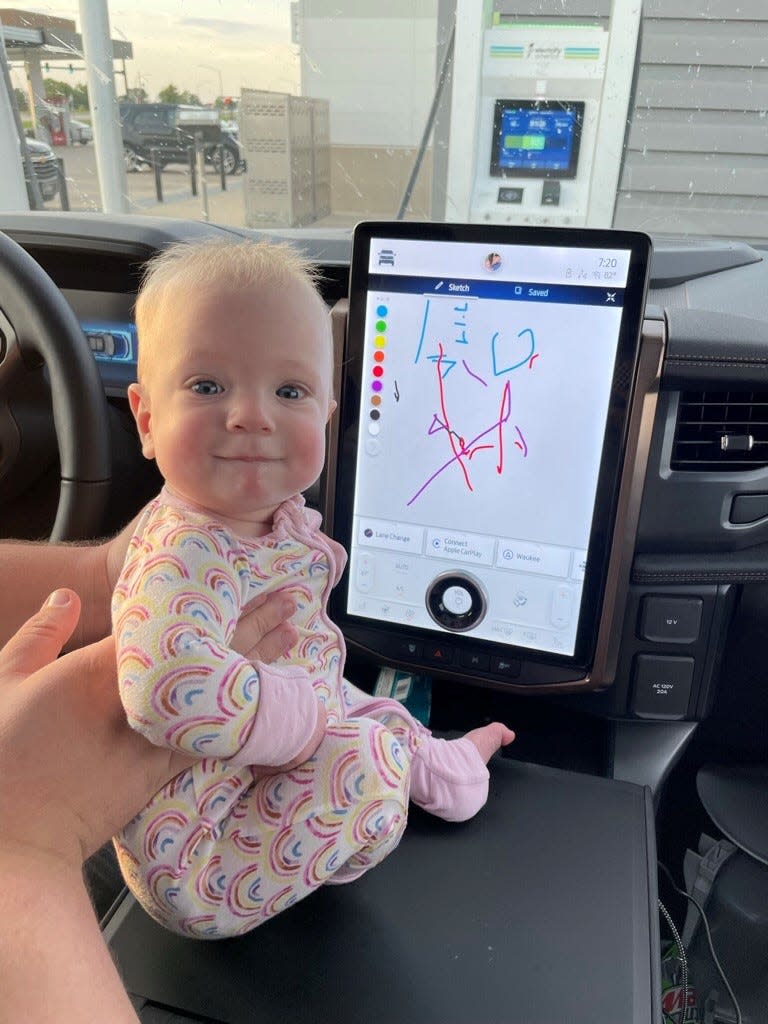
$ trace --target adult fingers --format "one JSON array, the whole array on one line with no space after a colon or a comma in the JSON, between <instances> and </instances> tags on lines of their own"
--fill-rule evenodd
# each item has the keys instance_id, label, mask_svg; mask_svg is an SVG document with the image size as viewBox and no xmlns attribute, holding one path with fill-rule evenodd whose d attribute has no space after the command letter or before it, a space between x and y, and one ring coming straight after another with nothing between
<instances>
[{"instance_id":1,"label":"adult fingers","mask_svg":"<svg viewBox=\"0 0 768 1024\"><path fill-rule=\"evenodd\" d=\"M119 695L114 637L110 635L95 643L67 654L59 663L59 667L65 667L71 677L88 680L88 707L116 753L120 737L132 752L130 756L133 766L142 768L147 778L147 789L142 798L144 803L167 781L199 759L151 743L143 736L129 726Z\"/></svg>"},{"instance_id":2,"label":"adult fingers","mask_svg":"<svg viewBox=\"0 0 768 1024\"><path fill-rule=\"evenodd\" d=\"M287 651L297 640L297 629L287 620L294 614L296 607L295 599L289 595L274 594L257 600L248 605L238 624L232 640L232 647L240 654L252 661L258 660L268 664Z\"/></svg>"},{"instance_id":3,"label":"adult fingers","mask_svg":"<svg viewBox=\"0 0 768 1024\"><path fill-rule=\"evenodd\" d=\"M55 660L76 626L80 612L80 599L76 593L68 589L61 589L52 593L39 611L22 625L0 652L0 676L4 679L25 678Z\"/></svg>"},{"instance_id":4,"label":"adult fingers","mask_svg":"<svg viewBox=\"0 0 768 1024\"><path fill-rule=\"evenodd\" d=\"M260 661L264 664L270 664L282 655L287 653L295 644L298 638L298 631L292 623L283 623L267 634L253 647L248 657L250 661Z\"/></svg>"}]
</instances>

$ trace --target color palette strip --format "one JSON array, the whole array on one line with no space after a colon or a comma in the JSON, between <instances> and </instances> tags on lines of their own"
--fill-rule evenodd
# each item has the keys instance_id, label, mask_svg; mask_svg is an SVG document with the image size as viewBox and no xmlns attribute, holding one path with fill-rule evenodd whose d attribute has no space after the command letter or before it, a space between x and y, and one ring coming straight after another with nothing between
<instances>
[{"instance_id":1,"label":"color palette strip","mask_svg":"<svg viewBox=\"0 0 768 1024\"><path fill-rule=\"evenodd\" d=\"M385 352L387 344L387 325L388 307L381 303L376 309L375 333L373 343L373 364L371 372L369 423L368 432L372 435L377 435L380 430L382 395L384 385L385 361Z\"/></svg>"}]
</instances>

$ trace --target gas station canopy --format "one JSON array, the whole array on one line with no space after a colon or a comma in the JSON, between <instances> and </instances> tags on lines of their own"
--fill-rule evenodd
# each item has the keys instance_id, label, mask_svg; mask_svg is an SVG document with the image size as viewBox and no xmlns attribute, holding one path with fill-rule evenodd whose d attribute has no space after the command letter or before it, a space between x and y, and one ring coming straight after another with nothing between
<instances>
[{"instance_id":1,"label":"gas station canopy","mask_svg":"<svg viewBox=\"0 0 768 1024\"><path fill-rule=\"evenodd\" d=\"M84 61L81 35L75 31L75 22L69 19L15 9L0 9L0 31L4 38L6 50L10 60L24 60L33 50L40 59L48 56L56 58L65 58L71 61ZM132 44L128 41L111 39L112 51L114 59L129 59L133 57Z\"/></svg>"}]
</instances>

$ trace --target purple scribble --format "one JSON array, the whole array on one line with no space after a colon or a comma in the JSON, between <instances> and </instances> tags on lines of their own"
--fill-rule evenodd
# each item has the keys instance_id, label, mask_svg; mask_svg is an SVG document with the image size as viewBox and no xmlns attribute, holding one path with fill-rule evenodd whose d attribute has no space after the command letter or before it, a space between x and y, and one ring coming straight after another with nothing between
<instances>
[{"instance_id":1,"label":"purple scribble","mask_svg":"<svg viewBox=\"0 0 768 1024\"><path fill-rule=\"evenodd\" d=\"M503 415L490 426L479 434L468 443L462 445L462 451L452 457L435 471L426 481L407 503L407 507L411 505L431 483L441 473L475 446L477 442L487 435L500 428L509 418L512 410L508 410L505 415Z\"/></svg>"},{"instance_id":2,"label":"purple scribble","mask_svg":"<svg viewBox=\"0 0 768 1024\"><path fill-rule=\"evenodd\" d=\"M523 449L523 453L524 457L527 457L528 451L527 445L523 436L519 428L520 427L515 426L515 429L522 443Z\"/></svg>"},{"instance_id":3,"label":"purple scribble","mask_svg":"<svg viewBox=\"0 0 768 1024\"><path fill-rule=\"evenodd\" d=\"M462 364L469 375L480 382L484 386L488 386L486 382L471 370L468 366L465 360L462 360Z\"/></svg>"}]
</instances>

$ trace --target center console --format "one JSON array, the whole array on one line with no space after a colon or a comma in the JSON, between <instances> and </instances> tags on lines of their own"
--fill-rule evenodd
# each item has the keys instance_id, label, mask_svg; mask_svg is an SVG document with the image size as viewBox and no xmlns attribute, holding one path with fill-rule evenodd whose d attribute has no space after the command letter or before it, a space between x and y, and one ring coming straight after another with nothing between
<instances>
[{"instance_id":1,"label":"center console","mask_svg":"<svg viewBox=\"0 0 768 1024\"><path fill-rule=\"evenodd\" d=\"M495 758L492 763L490 801L476 818L462 825L446 823L413 809L402 844L383 863L350 885L324 887L242 938L217 942L182 938L159 927L128 894L105 927L104 936L142 1019L157 1024L208 1021L224 1024L320 1024L393 1024L550 1024L554 1021L582 1024L661 1024L660 969L653 810L648 790L635 785Z\"/></svg>"}]
</instances>

